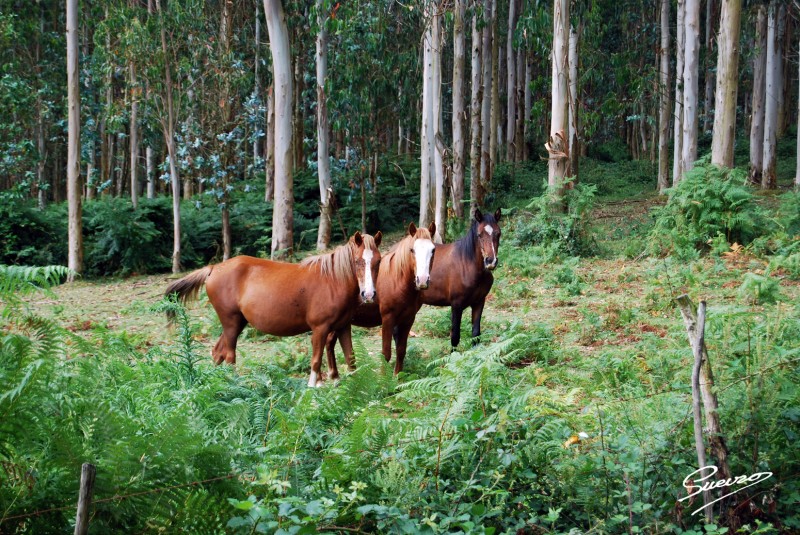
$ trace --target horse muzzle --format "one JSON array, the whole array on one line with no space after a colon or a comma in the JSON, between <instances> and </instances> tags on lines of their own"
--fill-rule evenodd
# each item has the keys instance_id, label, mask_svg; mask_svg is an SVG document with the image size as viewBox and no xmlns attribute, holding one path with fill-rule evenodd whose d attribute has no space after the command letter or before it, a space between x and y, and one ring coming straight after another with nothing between
<instances>
[{"instance_id":1,"label":"horse muzzle","mask_svg":"<svg viewBox=\"0 0 800 535\"><path fill-rule=\"evenodd\" d=\"M374 302L375 297L375 293L374 291L370 292L362 291L360 293L361 299L364 304L370 304Z\"/></svg>"},{"instance_id":2,"label":"horse muzzle","mask_svg":"<svg viewBox=\"0 0 800 535\"><path fill-rule=\"evenodd\" d=\"M495 269L497 265L497 259L496 257L492 257L490 258L484 258L484 265L485 269L491 271Z\"/></svg>"},{"instance_id":3,"label":"horse muzzle","mask_svg":"<svg viewBox=\"0 0 800 535\"><path fill-rule=\"evenodd\" d=\"M428 288L430 283L430 276L428 276L423 279L424 278L416 277L415 280L416 288L419 290L424 290Z\"/></svg>"}]
</instances>

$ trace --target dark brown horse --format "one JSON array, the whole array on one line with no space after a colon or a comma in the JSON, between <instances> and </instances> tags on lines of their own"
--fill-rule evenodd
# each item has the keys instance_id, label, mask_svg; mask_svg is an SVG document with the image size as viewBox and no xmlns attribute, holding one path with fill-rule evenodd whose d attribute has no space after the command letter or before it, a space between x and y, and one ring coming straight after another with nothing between
<instances>
[{"instance_id":1,"label":"dark brown horse","mask_svg":"<svg viewBox=\"0 0 800 535\"><path fill-rule=\"evenodd\" d=\"M378 249L381 240L380 231L373 237L356 232L346 245L338 247L332 252L305 259L299 265L242 256L200 269L169 285L165 294L175 294L183 301L195 297L205 283L208 297L218 315L223 328L223 334L212 350L212 357L215 363L235 363L237 339L247 323L265 333L280 336L292 336L311 331L313 351L309 386L319 386L322 380L321 369L322 352L329 341L334 339L335 333L348 325L358 304L372 302L375 297L375 282L381 255ZM330 372L333 379L337 377L335 367Z\"/></svg>"},{"instance_id":2,"label":"dark brown horse","mask_svg":"<svg viewBox=\"0 0 800 535\"><path fill-rule=\"evenodd\" d=\"M391 361L391 341L395 341L397 356L394 373L402 372L408 337L416 315L422 305L421 295L429 286L431 282L430 268L435 248L431 236L436 230L433 222L428 229L417 227L411 222L406 236L391 249L381 260L376 287L377 297L375 304L363 304L355 310L352 320L352 324L363 327L374 327L382 325L382 352L387 362ZM350 324L329 340L327 351L329 366L335 367L334 345L338 336L348 363L352 370L352 345Z\"/></svg>"},{"instance_id":3,"label":"dark brown horse","mask_svg":"<svg viewBox=\"0 0 800 535\"><path fill-rule=\"evenodd\" d=\"M482 214L480 210L476 210L475 219L466 235L451 244L436 245L434 260L431 269L431 284L428 289L420 294L423 304L438 306L451 306L452 317L451 330L451 343L454 348L460 343L460 328L463 310L470 306L472 310L472 337L477 338L480 334L480 324L486 298L493 284L492 270L497 266L499 244L501 233L498 223L501 217L501 212L498 208L494 215Z\"/></svg>"}]
</instances>

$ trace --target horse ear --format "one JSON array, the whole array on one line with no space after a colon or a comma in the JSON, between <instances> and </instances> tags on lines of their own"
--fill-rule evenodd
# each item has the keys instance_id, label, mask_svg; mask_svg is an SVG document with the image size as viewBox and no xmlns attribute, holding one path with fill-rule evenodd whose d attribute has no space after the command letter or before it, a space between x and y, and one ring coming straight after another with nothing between
<instances>
[{"instance_id":1,"label":"horse ear","mask_svg":"<svg viewBox=\"0 0 800 535\"><path fill-rule=\"evenodd\" d=\"M475 220L480 223L483 219L483 215L481 211L479 211L481 210L476 208L475 215Z\"/></svg>"},{"instance_id":2,"label":"horse ear","mask_svg":"<svg viewBox=\"0 0 800 535\"><path fill-rule=\"evenodd\" d=\"M412 221L409 225L408 230L409 235L414 236L416 235L417 228L415 224Z\"/></svg>"},{"instance_id":3,"label":"horse ear","mask_svg":"<svg viewBox=\"0 0 800 535\"><path fill-rule=\"evenodd\" d=\"M498 208L495 213L494 216L496 221L499 222L501 218L502 213L500 208Z\"/></svg>"},{"instance_id":4,"label":"horse ear","mask_svg":"<svg viewBox=\"0 0 800 535\"><path fill-rule=\"evenodd\" d=\"M376 247L380 246L382 239L382 233L383 232L379 231L373 237Z\"/></svg>"},{"instance_id":5,"label":"horse ear","mask_svg":"<svg viewBox=\"0 0 800 535\"><path fill-rule=\"evenodd\" d=\"M430 232L431 236L435 235L436 230L436 226L435 222L431 222L431 223L428 228L429 232Z\"/></svg>"},{"instance_id":6,"label":"horse ear","mask_svg":"<svg viewBox=\"0 0 800 535\"><path fill-rule=\"evenodd\" d=\"M356 231L353 237L355 244L360 247L363 243L363 238L360 232L361 231Z\"/></svg>"}]
</instances>

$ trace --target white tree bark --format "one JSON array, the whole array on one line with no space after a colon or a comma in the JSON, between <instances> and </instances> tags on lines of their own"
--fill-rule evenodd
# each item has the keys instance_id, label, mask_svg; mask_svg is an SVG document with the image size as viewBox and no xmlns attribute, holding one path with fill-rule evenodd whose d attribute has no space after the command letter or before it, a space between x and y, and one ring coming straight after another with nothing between
<instances>
[{"instance_id":1,"label":"white tree bark","mask_svg":"<svg viewBox=\"0 0 800 535\"><path fill-rule=\"evenodd\" d=\"M78 0L67 0L66 13L67 74L68 130L67 173L68 223L68 267L76 274L80 274L83 270L82 213L81 195L82 191L80 176L80 106L78 40ZM70 274L69 280L73 281L74 275Z\"/></svg>"},{"instance_id":2,"label":"white tree bark","mask_svg":"<svg viewBox=\"0 0 800 535\"><path fill-rule=\"evenodd\" d=\"M765 5L759 3L757 14L755 44L757 52L753 60L753 74L752 111L750 133L750 162L749 179L751 183L761 185L761 180L763 153L765 106L766 76L767 41L767 9Z\"/></svg>"},{"instance_id":3,"label":"white tree bark","mask_svg":"<svg viewBox=\"0 0 800 535\"><path fill-rule=\"evenodd\" d=\"M255 0L255 7L254 58L254 99L257 103L261 98L261 79L259 70L261 59L260 55L261 41L261 24L260 17L259 0ZM260 154L261 141L258 136L254 136L252 151L254 164L259 161Z\"/></svg>"},{"instance_id":4,"label":"white tree bark","mask_svg":"<svg viewBox=\"0 0 800 535\"><path fill-rule=\"evenodd\" d=\"M659 79L659 131L658 178L657 185L659 193L663 193L669 186L669 161L668 146L670 105L669 84L669 59L670 25L669 15L670 9L670 0L661 0L660 24L661 32Z\"/></svg>"},{"instance_id":5,"label":"white tree bark","mask_svg":"<svg viewBox=\"0 0 800 535\"><path fill-rule=\"evenodd\" d=\"M683 173L692 169L697 158L698 112L698 90L699 70L700 0L686 0L685 7L685 44L683 97L684 95L683 116L683 136L681 168Z\"/></svg>"},{"instance_id":6,"label":"white tree bark","mask_svg":"<svg viewBox=\"0 0 800 535\"><path fill-rule=\"evenodd\" d=\"M138 89L136 86L136 73L135 66L132 61L129 64L129 70L131 86L131 105L129 150L130 148L130 189L131 201L134 209L138 208L138 191L139 187L137 174L138 170L139 138L138 140Z\"/></svg>"},{"instance_id":7,"label":"white tree bark","mask_svg":"<svg viewBox=\"0 0 800 535\"><path fill-rule=\"evenodd\" d=\"M479 195L481 164L481 115L483 95L481 56L482 52L482 35L478 28L477 1L474 6L471 33L472 42L471 49L471 83L470 134L471 138L470 151L470 218L474 215L477 206L476 201Z\"/></svg>"},{"instance_id":8,"label":"white tree bark","mask_svg":"<svg viewBox=\"0 0 800 535\"><path fill-rule=\"evenodd\" d=\"M492 64L491 85L491 112L490 135L490 144L489 148L490 160L489 171L484 184L488 188L491 183L498 157L498 147L502 146L504 139L502 135L500 122L501 108L499 91L500 83L500 59L499 48L500 42L498 30L498 0L492 0L491 47Z\"/></svg>"},{"instance_id":9,"label":"white tree bark","mask_svg":"<svg viewBox=\"0 0 800 535\"><path fill-rule=\"evenodd\" d=\"M675 91L674 123L673 138L673 174L672 182L673 186L677 185L681 178L682 174L682 169L681 165L682 157L683 131L683 75L684 69L685 21L685 0L677 0L676 52Z\"/></svg>"},{"instance_id":10,"label":"white tree bark","mask_svg":"<svg viewBox=\"0 0 800 535\"><path fill-rule=\"evenodd\" d=\"M524 123L523 130L523 160L527 161L529 158L527 142L529 135L529 123L532 107L532 94L531 90L532 74L532 68L530 55L526 53L525 60L525 75L524 98L524 115L523 119Z\"/></svg>"},{"instance_id":11,"label":"white tree bark","mask_svg":"<svg viewBox=\"0 0 800 535\"><path fill-rule=\"evenodd\" d=\"M292 122L293 116L292 95L293 78L289 37L281 0L264 0L264 6L272 56L275 108L274 180L273 229L271 254L272 258L281 258L292 254L293 242L293 183Z\"/></svg>"},{"instance_id":12,"label":"white tree bark","mask_svg":"<svg viewBox=\"0 0 800 535\"><path fill-rule=\"evenodd\" d=\"M155 176L154 153L153 149L148 145L145 150L147 181L147 198L152 200L155 196Z\"/></svg>"},{"instance_id":13,"label":"white tree bark","mask_svg":"<svg viewBox=\"0 0 800 535\"><path fill-rule=\"evenodd\" d=\"M778 106L779 102L778 93L782 91L781 64L778 24L779 9L775 0L769 4L768 16L766 78L765 109L761 184L764 189L773 189L777 186L775 173L777 132L778 128Z\"/></svg>"},{"instance_id":14,"label":"white tree bark","mask_svg":"<svg viewBox=\"0 0 800 535\"><path fill-rule=\"evenodd\" d=\"M466 0L455 0L454 13L453 44L454 54L452 87L453 103L452 129L453 133L453 165L452 184L453 210L457 218L463 218L463 206L465 165L465 143L464 128L466 120L464 93L465 41L464 22L466 14Z\"/></svg>"},{"instance_id":15,"label":"white tree bark","mask_svg":"<svg viewBox=\"0 0 800 535\"><path fill-rule=\"evenodd\" d=\"M578 64L578 36L573 27L570 25L569 34L568 54L569 76L568 117L568 142L570 150L570 174L575 178L577 174L577 166L579 154L577 150L578 144L578 118L577 114L578 106L577 70Z\"/></svg>"},{"instance_id":16,"label":"white tree bark","mask_svg":"<svg viewBox=\"0 0 800 535\"><path fill-rule=\"evenodd\" d=\"M327 57L328 35L326 26L327 16L324 12L325 0L317 0L316 4L319 29L316 44L316 67L317 101L318 173L320 193L320 218L317 241L317 250L325 250L329 247L331 232L331 217L332 213L330 198L332 193L330 169L329 128L328 121L327 98L325 90L325 84L327 80Z\"/></svg>"},{"instance_id":17,"label":"white tree bark","mask_svg":"<svg viewBox=\"0 0 800 535\"><path fill-rule=\"evenodd\" d=\"M704 109L703 125L702 130L705 135L712 127L714 113L716 113L716 108L712 108L712 104L714 100L714 84L715 74L712 70L711 65L713 50L713 43L712 39L714 20L713 16L715 0L706 0L705 41L705 54L706 58L705 63L705 86ZM717 48L717 54L720 55L719 48ZM719 0L724 3L726 0Z\"/></svg>"},{"instance_id":18,"label":"white tree bark","mask_svg":"<svg viewBox=\"0 0 800 535\"><path fill-rule=\"evenodd\" d=\"M265 202L272 202L274 198L274 184L275 168L274 164L275 144L275 111L274 86L272 85L267 88L266 103L266 125L264 158L265 160Z\"/></svg>"},{"instance_id":19,"label":"white tree bark","mask_svg":"<svg viewBox=\"0 0 800 535\"><path fill-rule=\"evenodd\" d=\"M569 0L554 0L553 43L551 54L551 114L550 137L549 141L546 145L549 155L548 183L551 187L560 187L566 176L569 150L568 129L568 88L569 84L568 61L569 26Z\"/></svg>"},{"instance_id":20,"label":"white tree bark","mask_svg":"<svg viewBox=\"0 0 800 535\"><path fill-rule=\"evenodd\" d=\"M427 227L431 221L432 207L431 193L435 175L434 157L435 149L434 86L435 82L433 51L434 43L433 29L434 9L430 0L425 5L425 20L426 28L423 39L423 77L422 116L420 137L421 141L420 209L419 220L419 227Z\"/></svg>"},{"instance_id":21,"label":"white tree bark","mask_svg":"<svg viewBox=\"0 0 800 535\"><path fill-rule=\"evenodd\" d=\"M517 0L509 0L508 29L507 33L506 54L507 85L506 132L506 151L508 161L512 161L515 159L516 147L516 142L515 138L516 130L516 111L517 107L516 96L516 84L517 84L515 63L515 53L513 45L513 39L519 15L517 11Z\"/></svg>"},{"instance_id":22,"label":"white tree bark","mask_svg":"<svg viewBox=\"0 0 800 535\"><path fill-rule=\"evenodd\" d=\"M712 163L729 168L733 168L736 121L736 110L738 87L738 75L739 41L742 0L722 0L719 30L717 45L718 54L712 147Z\"/></svg>"},{"instance_id":23,"label":"white tree bark","mask_svg":"<svg viewBox=\"0 0 800 535\"><path fill-rule=\"evenodd\" d=\"M441 29L442 24L440 11L441 7L438 2L434 6L433 26L432 30L433 42L432 54L433 58L433 113L434 123L433 152L435 197L434 220L436 224L436 229L434 237L434 243L443 243L443 236L445 232L446 210L447 197L444 170L444 146L439 147L437 141L442 139L441 131L442 117L441 94L442 71L441 66L442 33Z\"/></svg>"},{"instance_id":24,"label":"white tree bark","mask_svg":"<svg viewBox=\"0 0 800 535\"><path fill-rule=\"evenodd\" d=\"M482 81L483 87L481 117L481 172L476 196L474 200L478 206L482 206L486 186L490 180L492 161L491 149L492 97L492 77L493 73L492 62L492 44L493 38L492 27L494 0L484 0L484 26L482 32Z\"/></svg>"}]
</instances>

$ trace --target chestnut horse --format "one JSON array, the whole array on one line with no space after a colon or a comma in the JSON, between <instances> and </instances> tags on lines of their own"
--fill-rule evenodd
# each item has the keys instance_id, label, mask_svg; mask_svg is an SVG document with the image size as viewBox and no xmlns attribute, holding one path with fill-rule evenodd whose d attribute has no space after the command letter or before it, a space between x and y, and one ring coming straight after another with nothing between
<instances>
[{"instance_id":1,"label":"chestnut horse","mask_svg":"<svg viewBox=\"0 0 800 535\"><path fill-rule=\"evenodd\" d=\"M292 336L311 331L313 350L309 386L320 386L322 380L321 369L322 353L327 342L333 339L336 332L349 324L354 311L360 303L371 303L375 297L375 282L381 255L378 249L382 236L379 231L374 237L356 232L346 245L338 247L332 252L308 258L297 264L273 261L245 256L236 257L215 265L202 268L169 285L165 294L176 294L182 302L195 297L205 283L208 297L218 316L223 328L223 334L212 350L212 357L215 363L235 363L238 337L247 323L264 333L280 336ZM336 378L336 368L330 370L332 380Z\"/></svg>"},{"instance_id":2,"label":"chestnut horse","mask_svg":"<svg viewBox=\"0 0 800 535\"><path fill-rule=\"evenodd\" d=\"M493 284L492 270L497 266L499 244L501 233L498 223L501 217L501 212L499 208L494 215L482 214L480 210L476 210L474 220L468 233L453 243L436 245L434 260L431 269L431 286L420 295L424 304L438 306L451 306L452 319L451 328L451 345L456 348L460 341L460 328L463 310L470 306L472 310L472 338L480 337L480 326L485 300Z\"/></svg>"},{"instance_id":3,"label":"chestnut horse","mask_svg":"<svg viewBox=\"0 0 800 535\"><path fill-rule=\"evenodd\" d=\"M394 337L397 355L395 366L395 374L402 372L408 337L416 315L422 305L421 295L431 285L431 275L430 268L435 248L431 237L435 230L435 223L431 223L428 229L418 228L411 222L405 237L393 247L381 260L376 287L377 296L376 303L361 305L355 309L351 324L363 327L376 327L382 324L382 352L387 362L391 361L391 342ZM350 370L352 368L352 343L350 323L329 339L326 349L329 367L336 369L334 347L338 336Z\"/></svg>"}]
</instances>

